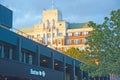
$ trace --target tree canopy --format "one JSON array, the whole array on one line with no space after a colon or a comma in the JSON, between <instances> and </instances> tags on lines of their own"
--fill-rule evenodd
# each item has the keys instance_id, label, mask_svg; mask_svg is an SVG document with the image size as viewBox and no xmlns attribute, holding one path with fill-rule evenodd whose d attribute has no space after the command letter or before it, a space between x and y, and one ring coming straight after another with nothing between
<instances>
[{"instance_id":1,"label":"tree canopy","mask_svg":"<svg viewBox=\"0 0 120 80\"><path fill-rule=\"evenodd\" d=\"M104 18L104 22L101 24L97 24L93 22L89 22L89 27L92 27L93 29L87 37L88 42L86 44L90 46L86 48L86 54L87 54L85 58L87 58L85 59L92 61L89 63L84 63L79 67L83 70L90 73L89 74L89 75L94 77L97 76L104 76L108 74L111 74L120 75L120 8L119 10L115 10L111 12L110 17L106 17Z\"/></svg>"},{"instance_id":2,"label":"tree canopy","mask_svg":"<svg viewBox=\"0 0 120 80\"><path fill-rule=\"evenodd\" d=\"M71 47L71 48L67 50L64 52L63 53L77 59L83 62L86 62L86 59L84 58L85 54L85 52L80 50L77 48Z\"/></svg>"}]
</instances>

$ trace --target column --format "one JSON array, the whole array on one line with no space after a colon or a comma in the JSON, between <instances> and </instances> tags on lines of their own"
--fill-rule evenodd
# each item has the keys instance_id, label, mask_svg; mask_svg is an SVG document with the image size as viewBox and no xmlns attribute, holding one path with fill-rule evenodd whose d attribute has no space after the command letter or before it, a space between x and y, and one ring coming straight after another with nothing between
<instances>
[{"instance_id":1,"label":"column","mask_svg":"<svg viewBox=\"0 0 120 80\"><path fill-rule=\"evenodd\" d=\"M73 60L72 63L72 65L70 69L70 80L75 80L75 60Z\"/></svg>"},{"instance_id":2,"label":"column","mask_svg":"<svg viewBox=\"0 0 120 80\"><path fill-rule=\"evenodd\" d=\"M52 69L54 69L54 54L55 53L51 52L51 59L50 64L49 64Z\"/></svg>"},{"instance_id":3,"label":"column","mask_svg":"<svg viewBox=\"0 0 120 80\"><path fill-rule=\"evenodd\" d=\"M36 47L36 51L35 58L32 58L36 60L32 60L35 62L35 65L40 66L40 46L38 44Z\"/></svg>"},{"instance_id":4,"label":"column","mask_svg":"<svg viewBox=\"0 0 120 80\"><path fill-rule=\"evenodd\" d=\"M66 80L66 59L64 55L63 60L63 80Z\"/></svg>"},{"instance_id":5,"label":"column","mask_svg":"<svg viewBox=\"0 0 120 80\"><path fill-rule=\"evenodd\" d=\"M21 45L21 40L22 39L18 38L17 48L18 52L17 50L18 54L19 58L18 58L20 62L22 62L22 58ZM17 56L16 55L16 57L17 57Z\"/></svg>"},{"instance_id":6,"label":"column","mask_svg":"<svg viewBox=\"0 0 120 80\"><path fill-rule=\"evenodd\" d=\"M1 48L2 48L1 54L1 58L4 58L4 47L3 44Z\"/></svg>"},{"instance_id":7,"label":"column","mask_svg":"<svg viewBox=\"0 0 120 80\"><path fill-rule=\"evenodd\" d=\"M77 71L78 80L82 80L82 74L80 73L82 73L79 67L78 66Z\"/></svg>"}]
</instances>

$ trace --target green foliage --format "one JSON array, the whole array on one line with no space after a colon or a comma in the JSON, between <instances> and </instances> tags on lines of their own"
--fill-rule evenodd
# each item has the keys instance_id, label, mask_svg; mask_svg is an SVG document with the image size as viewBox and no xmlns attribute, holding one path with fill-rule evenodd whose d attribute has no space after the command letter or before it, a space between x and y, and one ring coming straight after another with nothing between
<instances>
[{"instance_id":1,"label":"green foliage","mask_svg":"<svg viewBox=\"0 0 120 80\"><path fill-rule=\"evenodd\" d=\"M84 55L85 55L84 51L81 51L77 48L71 47L73 48L71 48L64 52L63 53L77 59L81 61L84 61L85 60Z\"/></svg>"},{"instance_id":2,"label":"green foliage","mask_svg":"<svg viewBox=\"0 0 120 80\"><path fill-rule=\"evenodd\" d=\"M87 45L89 45L88 49L87 47L86 50L86 54L89 54L85 56L85 59L92 61L89 63L84 63L79 67L83 70L90 73L88 74L93 77L98 76L103 76L109 74L114 74L119 75L120 73L120 43L120 8L119 10L113 11L111 12L110 17L105 17L104 21L101 25L100 23L99 25L93 22L90 22L89 26L93 28L93 32L92 30L87 38L88 42Z\"/></svg>"}]
</instances>

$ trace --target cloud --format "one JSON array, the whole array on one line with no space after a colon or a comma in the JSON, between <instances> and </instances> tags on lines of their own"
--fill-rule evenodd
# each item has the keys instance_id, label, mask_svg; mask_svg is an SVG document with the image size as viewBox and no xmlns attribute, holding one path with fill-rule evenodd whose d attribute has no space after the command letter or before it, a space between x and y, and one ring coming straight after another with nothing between
<instances>
[{"instance_id":1,"label":"cloud","mask_svg":"<svg viewBox=\"0 0 120 80\"><path fill-rule=\"evenodd\" d=\"M28 27L32 26L37 23L41 21L41 15L37 15L29 13L25 14L24 16L15 18L14 23L15 28L16 26L19 27Z\"/></svg>"},{"instance_id":2,"label":"cloud","mask_svg":"<svg viewBox=\"0 0 120 80\"><path fill-rule=\"evenodd\" d=\"M86 22L92 20L98 22L96 23L100 23L102 22L104 17L109 15L112 10L115 10L120 8L120 4L119 6L120 0L108 0L110 1L104 0L54 0L55 2L55 6L61 11L63 15L63 19L71 22ZM28 26L32 26L37 23L41 21L41 17L43 9L49 9L51 8L52 0L0 0L0 2L1 4L9 6L9 8L13 10L14 11L13 14L14 18L13 16L14 25L15 27Z\"/></svg>"}]
</instances>

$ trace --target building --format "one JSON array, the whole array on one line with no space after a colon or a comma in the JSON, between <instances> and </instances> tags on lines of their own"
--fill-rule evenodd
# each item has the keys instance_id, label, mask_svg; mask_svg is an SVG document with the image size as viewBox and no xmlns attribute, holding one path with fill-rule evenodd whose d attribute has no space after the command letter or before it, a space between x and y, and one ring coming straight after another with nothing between
<instances>
[{"instance_id":1,"label":"building","mask_svg":"<svg viewBox=\"0 0 120 80\"><path fill-rule=\"evenodd\" d=\"M7 28L11 28L12 26L12 11L5 7L0 4L0 25L6 26Z\"/></svg>"},{"instance_id":2,"label":"building","mask_svg":"<svg viewBox=\"0 0 120 80\"><path fill-rule=\"evenodd\" d=\"M81 62L75 59L65 55L60 52L57 51L47 47L34 41L30 39L20 35L12 31L12 28L8 28L8 26L4 26L7 24L1 24L0 27L0 80L84 80L88 80L89 77L88 77L87 73L84 72L80 70L79 66L81 63ZM108 76L99 78L99 80L109 80ZM4 13L4 11L3 9L0 13ZM96 79L96 80L98 80L97 76ZM91 80L95 80L95 79L91 79ZM7 9L6 7L5 9ZM0 17L1 18L1 14ZM0 20L1 22L1 19Z\"/></svg>"},{"instance_id":3,"label":"building","mask_svg":"<svg viewBox=\"0 0 120 80\"><path fill-rule=\"evenodd\" d=\"M25 33L29 35L24 35L24 36L29 38L32 39L36 40L40 43L48 46L49 47L59 51L65 51L70 48L72 47L79 48L81 50L85 49L86 45L85 47L85 43L87 40L85 38L88 33L93 29L89 27L88 28L88 23L69 23L65 21L63 21L62 17L62 13L57 9L53 9L49 10L44 10L42 16L42 22L34 25L34 27L29 27L25 28L25 27L18 29L23 32L22 34ZM21 33L22 32L18 32L20 35Z\"/></svg>"}]
</instances>

